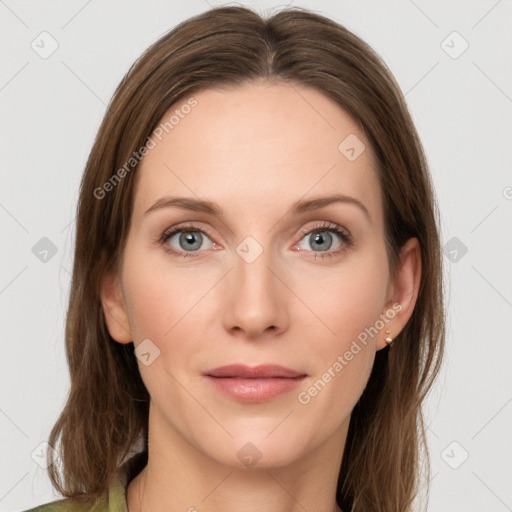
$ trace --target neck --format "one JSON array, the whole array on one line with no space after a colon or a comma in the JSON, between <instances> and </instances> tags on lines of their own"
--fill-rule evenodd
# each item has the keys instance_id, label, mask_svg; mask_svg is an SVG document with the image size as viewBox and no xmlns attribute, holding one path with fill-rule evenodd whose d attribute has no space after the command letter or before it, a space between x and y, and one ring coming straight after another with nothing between
<instances>
[{"instance_id":1,"label":"neck","mask_svg":"<svg viewBox=\"0 0 512 512\"><path fill-rule=\"evenodd\" d=\"M129 484L127 490L128 512L201 512L205 510L213 512L237 512L241 509L248 512L301 512L308 510L331 512L342 512L335 500L338 476L347 433L349 418L340 430L312 451L288 464L267 466L241 467L223 464L197 449L166 423L154 407L150 406L148 441L148 464Z\"/></svg>"}]
</instances>

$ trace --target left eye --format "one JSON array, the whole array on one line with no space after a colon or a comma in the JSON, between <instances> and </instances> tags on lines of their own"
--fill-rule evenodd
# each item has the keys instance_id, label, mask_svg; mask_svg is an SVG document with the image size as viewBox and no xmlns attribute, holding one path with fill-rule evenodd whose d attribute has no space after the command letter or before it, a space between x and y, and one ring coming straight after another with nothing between
<instances>
[{"instance_id":1,"label":"left eye","mask_svg":"<svg viewBox=\"0 0 512 512\"><path fill-rule=\"evenodd\" d=\"M304 238L297 244L300 249L312 250L315 252L326 252L330 250L335 251L341 247L344 243L348 243L348 236L334 228L328 228L330 229L315 230L308 232ZM311 247L305 247L304 243L305 243ZM339 241L335 241L337 237Z\"/></svg>"}]
</instances>

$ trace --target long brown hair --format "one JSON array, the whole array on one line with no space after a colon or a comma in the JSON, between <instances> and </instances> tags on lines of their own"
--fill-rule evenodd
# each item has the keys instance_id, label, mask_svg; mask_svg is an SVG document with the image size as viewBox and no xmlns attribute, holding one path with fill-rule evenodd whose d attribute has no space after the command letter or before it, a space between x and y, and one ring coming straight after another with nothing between
<instances>
[{"instance_id":1,"label":"long brown hair","mask_svg":"<svg viewBox=\"0 0 512 512\"><path fill-rule=\"evenodd\" d=\"M189 19L159 39L135 62L116 90L97 135L82 178L77 215L75 255L65 335L71 383L68 400L50 435L49 443L60 452L61 464L54 464L49 450L49 475L53 485L63 496L87 499L105 494L119 467L142 446L147 451L149 395L140 376L132 344L117 343L109 336L100 299L100 281L107 270L117 269L130 225L137 171L136 161L127 166L134 153L144 146L167 110L202 89L223 85L232 86L253 80L274 80L314 87L342 107L361 125L379 164L379 179L383 196L387 251L392 277L397 269L400 249L409 238L417 237L421 252L422 272L418 298L412 316L391 346L378 351L367 387L353 411L338 481L337 502L344 511L409 511L421 483L421 448L426 446L422 404L440 368L445 336L442 267L437 206L423 149L399 87L385 64L365 42L332 20L303 9L285 9L266 19L249 9L240 7L216 8Z\"/></svg>"}]
</instances>

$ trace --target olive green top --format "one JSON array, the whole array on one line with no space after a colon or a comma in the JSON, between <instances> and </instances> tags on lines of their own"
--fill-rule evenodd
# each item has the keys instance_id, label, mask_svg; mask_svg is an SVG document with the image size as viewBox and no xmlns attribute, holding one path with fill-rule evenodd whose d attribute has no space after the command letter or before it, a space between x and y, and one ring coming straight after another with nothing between
<instances>
[{"instance_id":1,"label":"olive green top","mask_svg":"<svg viewBox=\"0 0 512 512\"><path fill-rule=\"evenodd\" d=\"M79 503L75 500L68 498L62 499L48 503L39 506L25 511L26 512L128 512L126 498L126 490L129 483L143 468L147 462L147 453L139 453L124 463L117 472L115 480L108 490L108 495L86 503L83 502Z\"/></svg>"}]
</instances>

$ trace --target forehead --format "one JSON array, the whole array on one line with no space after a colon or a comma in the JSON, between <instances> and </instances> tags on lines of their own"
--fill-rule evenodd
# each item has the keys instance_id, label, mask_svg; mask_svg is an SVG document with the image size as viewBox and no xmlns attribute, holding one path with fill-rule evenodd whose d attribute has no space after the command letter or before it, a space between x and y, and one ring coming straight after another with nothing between
<instances>
[{"instance_id":1,"label":"forehead","mask_svg":"<svg viewBox=\"0 0 512 512\"><path fill-rule=\"evenodd\" d=\"M207 89L196 93L177 102L161 119L160 137L151 136L156 144L143 159L139 168L134 213L147 208L164 194L175 195L197 196L228 205L243 206L246 211L256 207L266 208L279 202L291 203L302 197L338 192L358 198L377 216L380 211L380 194L374 157L368 142L357 122L335 103L317 90L294 84L262 82L245 84L237 87Z\"/></svg>"}]
</instances>

